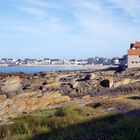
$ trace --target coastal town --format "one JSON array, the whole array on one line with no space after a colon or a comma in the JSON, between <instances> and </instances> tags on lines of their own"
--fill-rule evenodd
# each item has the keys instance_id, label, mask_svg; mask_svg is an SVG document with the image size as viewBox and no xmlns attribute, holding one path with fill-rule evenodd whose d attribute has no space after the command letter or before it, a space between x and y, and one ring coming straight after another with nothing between
<instances>
[{"instance_id":1,"label":"coastal town","mask_svg":"<svg viewBox=\"0 0 140 140\"><path fill-rule=\"evenodd\" d=\"M136 42L130 44L130 46L127 51L127 54L122 56L122 57L105 58L103 57L93 57L85 59L56 59L44 58L40 59L32 58L19 59L11 58L1 58L0 61L0 65L3 66L13 66L17 65L22 66L22 65L27 66L35 66L40 65L38 66L45 65L83 65L81 66L88 65L115 65L122 66L124 68L129 68L140 67L140 42L136 41Z\"/></svg>"},{"instance_id":2,"label":"coastal town","mask_svg":"<svg viewBox=\"0 0 140 140\"><path fill-rule=\"evenodd\" d=\"M0 140L140 140L140 0L0 0L0 81Z\"/></svg>"},{"instance_id":3,"label":"coastal town","mask_svg":"<svg viewBox=\"0 0 140 140\"><path fill-rule=\"evenodd\" d=\"M21 65L115 65L126 64L127 62L127 56L125 55L121 58L117 57L111 58L95 57L93 58L81 59L52 59L48 58L36 59L27 58L23 59L7 58L4 58L0 59L0 65L8 66Z\"/></svg>"}]
</instances>

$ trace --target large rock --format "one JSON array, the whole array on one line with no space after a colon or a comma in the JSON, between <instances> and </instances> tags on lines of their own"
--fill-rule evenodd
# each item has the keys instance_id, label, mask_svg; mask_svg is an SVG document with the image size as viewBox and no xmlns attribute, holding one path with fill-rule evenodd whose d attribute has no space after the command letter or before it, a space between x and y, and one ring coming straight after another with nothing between
<instances>
[{"instance_id":1,"label":"large rock","mask_svg":"<svg viewBox=\"0 0 140 140\"><path fill-rule=\"evenodd\" d=\"M11 76L13 77L9 77L5 79L1 88L2 92L6 93L10 92L14 92L18 90L20 87L21 89L22 84L21 86L21 79L17 76Z\"/></svg>"},{"instance_id":2,"label":"large rock","mask_svg":"<svg viewBox=\"0 0 140 140\"><path fill-rule=\"evenodd\" d=\"M6 95L0 95L0 101L2 101L6 99Z\"/></svg>"},{"instance_id":3,"label":"large rock","mask_svg":"<svg viewBox=\"0 0 140 140\"><path fill-rule=\"evenodd\" d=\"M52 76L47 76L46 79L46 83L48 84L52 83L56 83L57 82L58 84L59 80L59 77L54 75Z\"/></svg>"},{"instance_id":4,"label":"large rock","mask_svg":"<svg viewBox=\"0 0 140 140\"><path fill-rule=\"evenodd\" d=\"M13 104L13 100L11 99L7 99L1 102L0 103L0 108L4 108Z\"/></svg>"},{"instance_id":5,"label":"large rock","mask_svg":"<svg viewBox=\"0 0 140 140\"><path fill-rule=\"evenodd\" d=\"M43 108L49 105L55 105L62 102L66 102L70 101L70 97L66 96L63 96L59 93L50 93L43 96L43 97L38 100L36 104L37 104L39 108Z\"/></svg>"},{"instance_id":6,"label":"large rock","mask_svg":"<svg viewBox=\"0 0 140 140\"><path fill-rule=\"evenodd\" d=\"M10 117L15 117L20 114L26 110L26 104L24 100L20 100L22 101L14 101L14 103L13 104L9 106L8 115Z\"/></svg>"},{"instance_id":7,"label":"large rock","mask_svg":"<svg viewBox=\"0 0 140 140\"><path fill-rule=\"evenodd\" d=\"M33 88L41 86L43 82L42 79L33 79L31 82L31 87L35 87Z\"/></svg>"},{"instance_id":8,"label":"large rock","mask_svg":"<svg viewBox=\"0 0 140 140\"><path fill-rule=\"evenodd\" d=\"M10 99L6 99L5 101L0 102L0 120L17 117L18 115L23 113L24 112L29 112L34 111L38 109L43 109L48 107L49 106L55 106L59 104L59 103L66 102L70 101L70 97L66 96L63 96L59 93L44 93L44 94L33 92L22 93L21 95L16 95Z\"/></svg>"},{"instance_id":9,"label":"large rock","mask_svg":"<svg viewBox=\"0 0 140 140\"><path fill-rule=\"evenodd\" d=\"M87 96L83 96L82 99L85 100L91 100L91 99L90 95L85 95Z\"/></svg>"},{"instance_id":10,"label":"large rock","mask_svg":"<svg viewBox=\"0 0 140 140\"><path fill-rule=\"evenodd\" d=\"M91 73L90 76L90 80L93 80L97 77L95 73Z\"/></svg>"},{"instance_id":11,"label":"large rock","mask_svg":"<svg viewBox=\"0 0 140 140\"><path fill-rule=\"evenodd\" d=\"M1 108L0 111L0 116L7 114L9 109L8 107L4 107L6 108ZM0 120L1 120L1 119L0 118Z\"/></svg>"},{"instance_id":12,"label":"large rock","mask_svg":"<svg viewBox=\"0 0 140 140\"><path fill-rule=\"evenodd\" d=\"M49 83L45 85L41 86L46 90L49 89L59 89L60 85L60 83L59 82L55 82L53 83Z\"/></svg>"},{"instance_id":13,"label":"large rock","mask_svg":"<svg viewBox=\"0 0 140 140\"><path fill-rule=\"evenodd\" d=\"M79 86L79 82L75 79L73 79L72 82L73 88L78 88Z\"/></svg>"},{"instance_id":14,"label":"large rock","mask_svg":"<svg viewBox=\"0 0 140 140\"><path fill-rule=\"evenodd\" d=\"M22 93L18 95L12 97L13 100L24 100L25 98L28 99L34 96L38 96L36 97L41 96L43 95L36 92L25 92L23 93Z\"/></svg>"},{"instance_id":15,"label":"large rock","mask_svg":"<svg viewBox=\"0 0 140 140\"><path fill-rule=\"evenodd\" d=\"M9 109L9 105L10 107L13 103L13 100L9 99L7 99L5 100L0 102L0 120L4 120L8 118L9 117L8 113Z\"/></svg>"},{"instance_id":16,"label":"large rock","mask_svg":"<svg viewBox=\"0 0 140 140\"><path fill-rule=\"evenodd\" d=\"M117 87L129 84L130 83L132 83L132 80L128 78L124 78L126 79L123 79L115 83L114 82L114 87ZM133 82L134 82L134 81L133 80Z\"/></svg>"}]
</instances>

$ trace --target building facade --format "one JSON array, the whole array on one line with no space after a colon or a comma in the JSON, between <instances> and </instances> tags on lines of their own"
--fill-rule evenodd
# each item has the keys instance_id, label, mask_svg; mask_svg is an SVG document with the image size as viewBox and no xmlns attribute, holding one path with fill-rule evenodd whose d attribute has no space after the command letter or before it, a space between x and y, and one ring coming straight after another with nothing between
<instances>
[{"instance_id":1,"label":"building facade","mask_svg":"<svg viewBox=\"0 0 140 140\"><path fill-rule=\"evenodd\" d=\"M129 48L127 53L128 55L128 64L127 62L128 68L135 68L140 67L140 42L135 42L135 43L130 45L130 50Z\"/></svg>"}]
</instances>

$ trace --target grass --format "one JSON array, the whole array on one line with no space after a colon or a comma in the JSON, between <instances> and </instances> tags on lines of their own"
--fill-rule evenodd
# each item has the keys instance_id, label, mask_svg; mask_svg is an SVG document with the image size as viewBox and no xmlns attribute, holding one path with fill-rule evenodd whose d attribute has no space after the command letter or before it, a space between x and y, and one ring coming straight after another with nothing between
<instances>
[{"instance_id":1,"label":"grass","mask_svg":"<svg viewBox=\"0 0 140 140\"><path fill-rule=\"evenodd\" d=\"M34 139L40 139L45 140L47 137L47 140L55 140L55 139L59 140L63 140L67 139L72 140L92 140L90 139L97 140L135 140L140 139L140 116L134 116L130 118L126 118L125 116L123 119L121 115L118 116L117 114L112 114L110 117L110 115L99 119L87 121L82 123L71 126L64 128L57 129L52 132L45 134L39 135L34 137Z\"/></svg>"},{"instance_id":2,"label":"grass","mask_svg":"<svg viewBox=\"0 0 140 140\"><path fill-rule=\"evenodd\" d=\"M48 110L39 110L29 114L25 115L23 115L13 120L14 124L7 126L0 126L0 138L12 139L14 139L14 140L19 138L19 139L23 138L24 139L29 139L34 135L51 132L56 129L60 128L64 128L74 124L79 123L89 118L86 115L93 112L90 112L92 108L88 107L81 108L73 105L70 105L68 106L56 109Z\"/></svg>"},{"instance_id":3,"label":"grass","mask_svg":"<svg viewBox=\"0 0 140 140\"><path fill-rule=\"evenodd\" d=\"M66 140L64 139L73 140L101 140L133 140L140 139L140 111L138 110L133 111L122 114L119 114L115 112L106 111L101 109L103 104L107 102L110 104L106 98L103 103L98 102L82 107L75 104L70 104L64 107L48 110L38 110L29 114L23 115L13 120L14 124L9 125L5 126L0 126L0 139L13 140ZM116 103L112 98L112 103L116 104L123 100L125 104L130 100L125 97L121 100L120 97L116 97ZM132 103L136 102L138 103L133 105L137 106L140 101L136 101L132 100Z\"/></svg>"}]
</instances>

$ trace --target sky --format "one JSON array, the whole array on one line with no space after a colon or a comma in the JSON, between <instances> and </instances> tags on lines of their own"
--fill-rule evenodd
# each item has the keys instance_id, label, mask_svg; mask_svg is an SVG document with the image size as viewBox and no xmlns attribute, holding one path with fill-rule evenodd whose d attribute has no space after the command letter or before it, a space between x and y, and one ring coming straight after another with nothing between
<instances>
[{"instance_id":1,"label":"sky","mask_svg":"<svg viewBox=\"0 0 140 140\"><path fill-rule=\"evenodd\" d=\"M62 59L79 58L86 58L98 56L111 58L112 57L120 57L127 53L127 49L128 49L131 42L140 41L140 0L0 0L0 58L6 57L21 58L45 58L58 58Z\"/></svg>"}]
</instances>

